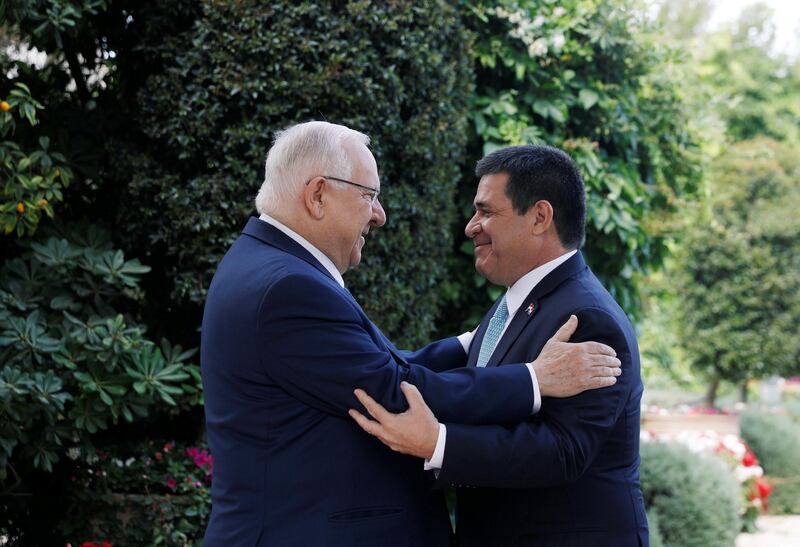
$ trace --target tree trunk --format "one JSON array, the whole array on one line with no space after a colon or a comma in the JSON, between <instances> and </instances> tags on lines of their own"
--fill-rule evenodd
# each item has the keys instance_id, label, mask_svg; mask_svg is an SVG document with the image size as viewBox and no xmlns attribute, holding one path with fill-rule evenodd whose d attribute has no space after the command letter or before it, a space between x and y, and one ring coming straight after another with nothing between
<instances>
[{"instance_id":1,"label":"tree trunk","mask_svg":"<svg viewBox=\"0 0 800 547\"><path fill-rule=\"evenodd\" d=\"M748 380L744 380L740 386L740 400L743 404L748 402Z\"/></svg>"},{"instance_id":2,"label":"tree trunk","mask_svg":"<svg viewBox=\"0 0 800 547\"><path fill-rule=\"evenodd\" d=\"M62 35L63 50L73 79L75 81L77 94L82 105L85 106L91 98L86 82L83 75L81 66L76 52L73 47L70 37Z\"/></svg>"},{"instance_id":3,"label":"tree trunk","mask_svg":"<svg viewBox=\"0 0 800 547\"><path fill-rule=\"evenodd\" d=\"M710 382L706 396L706 406L709 408L715 408L715 402L720 381L717 377Z\"/></svg>"}]
</instances>

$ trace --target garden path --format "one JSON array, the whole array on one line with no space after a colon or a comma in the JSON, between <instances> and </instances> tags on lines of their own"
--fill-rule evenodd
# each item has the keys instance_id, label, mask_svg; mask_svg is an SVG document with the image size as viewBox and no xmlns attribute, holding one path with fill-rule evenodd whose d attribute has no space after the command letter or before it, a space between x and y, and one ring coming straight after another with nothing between
<instances>
[{"instance_id":1,"label":"garden path","mask_svg":"<svg viewBox=\"0 0 800 547\"><path fill-rule=\"evenodd\" d=\"M759 517L757 523L760 532L752 534L741 534L737 540L736 547L797 547L800 543L800 515L793 515L789 516L763 516Z\"/></svg>"}]
</instances>

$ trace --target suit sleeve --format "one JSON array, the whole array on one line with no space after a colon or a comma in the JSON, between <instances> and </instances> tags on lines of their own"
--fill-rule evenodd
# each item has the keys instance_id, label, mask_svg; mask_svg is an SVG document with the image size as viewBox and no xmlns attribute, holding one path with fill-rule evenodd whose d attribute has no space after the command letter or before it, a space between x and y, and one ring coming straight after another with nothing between
<instances>
[{"instance_id":1,"label":"suit sleeve","mask_svg":"<svg viewBox=\"0 0 800 547\"><path fill-rule=\"evenodd\" d=\"M617 425L638 375L632 368L632 354L622 330L610 315L603 310L592 308L578 311L579 328L571 340L577 342L591 340L602 342L614 348L622 364L622 374L614 386L584 392L569 398L546 398L539 414L525 422L514 426L472 426L447 423L447 434L443 465L438 478L440 483L455 483L498 488L530 488L556 486L578 480L592 463L610 432Z\"/></svg>"},{"instance_id":2,"label":"suit sleeve","mask_svg":"<svg viewBox=\"0 0 800 547\"><path fill-rule=\"evenodd\" d=\"M402 354L409 362L418 364L427 368L435 372L442 372L456 368L465 367L467 363L467 354L456 336L439 340L431 343L419 350L415 351L408 351L402 350Z\"/></svg>"},{"instance_id":3,"label":"suit sleeve","mask_svg":"<svg viewBox=\"0 0 800 547\"><path fill-rule=\"evenodd\" d=\"M401 381L408 381L418 388L434 412L445 420L477 424L518 422L529 417L533 404L533 394L529 372L524 365L505 366L492 369L460 369L438 373L417 364L401 364L396 362L389 351L378 345L372 327L351 301L333 288L310 276L292 275L284 278L266 291L259 306L258 329L262 365L270 379L296 398L321 411L344 416L349 408L363 409L353 394L354 388L362 388L391 412L401 412L408 407L400 386ZM499 391L507 395L502 399L494 395Z\"/></svg>"}]
</instances>

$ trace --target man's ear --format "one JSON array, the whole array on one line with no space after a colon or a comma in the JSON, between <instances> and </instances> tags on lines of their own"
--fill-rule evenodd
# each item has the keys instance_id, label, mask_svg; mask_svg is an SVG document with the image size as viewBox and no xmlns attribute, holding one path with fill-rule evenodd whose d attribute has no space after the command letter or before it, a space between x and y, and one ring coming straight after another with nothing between
<instances>
[{"instance_id":1,"label":"man's ear","mask_svg":"<svg viewBox=\"0 0 800 547\"><path fill-rule=\"evenodd\" d=\"M309 180L304 189L303 194L304 203L311 217L320 221L324 216L324 200L326 185L326 178L319 176Z\"/></svg>"},{"instance_id":2,"label":"man's ear","mask_svg":"<svg viewBox=\"0 0 800 547\"><path fill-rule=\"evenodd\" d=\"M553 207L547 200L538 200L531 208L527 214L531 216L531 233L534 235L541 235L551 228L553 225Z\"/></svg>"}]
</instances>

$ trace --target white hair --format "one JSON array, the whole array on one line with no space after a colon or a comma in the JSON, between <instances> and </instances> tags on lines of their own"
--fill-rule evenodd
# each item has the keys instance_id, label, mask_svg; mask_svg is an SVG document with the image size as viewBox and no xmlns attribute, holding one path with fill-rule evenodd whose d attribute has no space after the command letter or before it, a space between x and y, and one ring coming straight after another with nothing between
<instances>
[{"instance_id":1,"label":"white hair","mask_svg":"<svg viewBox=\"0 0 800 547\"><path fill-rule=\"evenodd\" d=\"M351 162L345 149L345 144L350 143L368 145L370 140L367 135L344 126L321 121L311 121L289 127L276 133L275 138L266 158L264 181L255 199L256 210L260 213L270 213L276 210L298 194L304 183L316 176L327 175L348 179L351 175Z\"/></svg>"}]
</instances>

